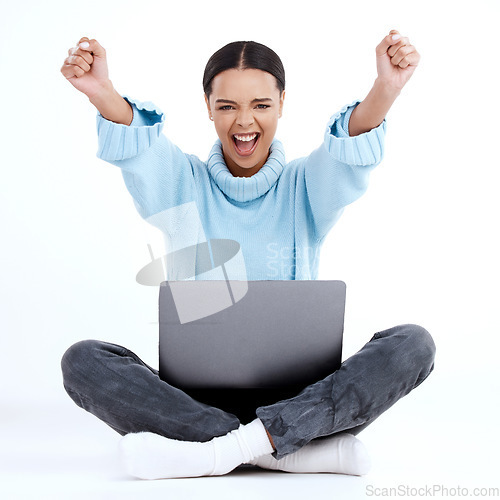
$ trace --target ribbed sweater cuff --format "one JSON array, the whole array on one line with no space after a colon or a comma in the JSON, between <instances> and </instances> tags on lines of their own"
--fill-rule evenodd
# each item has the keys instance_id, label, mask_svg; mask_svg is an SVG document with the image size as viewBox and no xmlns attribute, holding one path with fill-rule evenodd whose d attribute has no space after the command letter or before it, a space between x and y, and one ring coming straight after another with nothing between
<instances>
[{"instance_id":1,"label":"ribbed sweater cuff","mask_svg":"<svg viewBox=\"0 0 500 500\"><path fill-rule=\"evenodd\" d=\"M339 120L349 107L353 106L361 102L357 100L350 104L346 105L334 115L329 120L325 134L324 140L326 148L333 157L344 164L355 165L371 165L380 162L383 157L384 151L384 140L386 128L386 122L385 120L377 127L365 133L355 136L349 136L341 137L337 136L332 133L332 128L336 121Z\"/></svg>"},{"instance_id":2,"label":"ribbed sweater cuff","mask_svg":"<svg viewBox=\"0 0 500 500\"><path fill-rule=\"evenodd\" d=\"M108 161L112 161L121 160L133 157L141 153L147 149L157 140L161 133L164 125L164 113L151 102L143 102L133 99L126 95L122 95L128 102L134 104L137 109L147 113L147 120L152 125L140 126L118 124L105 119L99 112L97 115L96 122L98 137L98 149L97 156L102 159Z\"/></svg>"}]
</instances>

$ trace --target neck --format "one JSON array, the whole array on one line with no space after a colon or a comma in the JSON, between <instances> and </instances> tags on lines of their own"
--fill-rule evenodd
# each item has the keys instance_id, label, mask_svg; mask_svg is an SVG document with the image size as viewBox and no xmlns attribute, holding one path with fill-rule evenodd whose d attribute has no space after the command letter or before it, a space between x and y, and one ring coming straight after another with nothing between
<instances>
[{"instance_id":1,"label":"neck","mask_svg":"<svg viewBox=\"0 0 500 500\"><path fill-rule=\"evenodd\" d=\"M228 169L234 177L250 177L256 174L266 163L270 153L268 153L268 156L256 165L250 168L244 168L235 163L231 158L227 156L223 151L224 160Z\"/></svg>"}]
</instances>

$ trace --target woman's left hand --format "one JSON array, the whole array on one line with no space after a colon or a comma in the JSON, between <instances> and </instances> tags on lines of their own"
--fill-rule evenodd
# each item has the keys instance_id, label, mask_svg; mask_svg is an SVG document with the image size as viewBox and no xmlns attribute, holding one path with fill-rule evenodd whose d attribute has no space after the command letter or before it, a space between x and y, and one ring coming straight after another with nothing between
<instances>
[{"instance_id":1,"label":"woman's left hand","mask_svg":"<svg viewBox=\"0 0 500 500\"><path fill-rule=\"evenodd\" d=\"M401 90L410 78L415 70L420 60L420 55L410 43L408 38L402 36L397 40L392 39L392 35L399 35L398 30L391 30L389 35L386 36L376 48L377 72L379 81L397 90Z\"/></svg>"}]
</instances>

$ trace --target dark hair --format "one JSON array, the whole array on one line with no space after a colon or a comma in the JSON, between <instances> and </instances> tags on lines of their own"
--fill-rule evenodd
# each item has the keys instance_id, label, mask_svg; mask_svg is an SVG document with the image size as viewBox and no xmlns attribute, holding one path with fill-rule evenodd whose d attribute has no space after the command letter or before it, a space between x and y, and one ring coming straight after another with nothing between
<instances>
[{"instance_id":1,"label":"dark hair","mask_svg":"<svg viewBox=\"0 0 500 500\"><path fill-rule=\"evenodd\" d=\"M212 91L212 82L214 77L218 74L229 69L257 69L268 72L275 77L278 89L281 94L285 87L285 71L281 60L277 54L265 45L252 41L236 41L226 45L213 54L208 61L204 72L203 81L203 86L205 94L209 97Z\"/></svg>"}]
</instances>

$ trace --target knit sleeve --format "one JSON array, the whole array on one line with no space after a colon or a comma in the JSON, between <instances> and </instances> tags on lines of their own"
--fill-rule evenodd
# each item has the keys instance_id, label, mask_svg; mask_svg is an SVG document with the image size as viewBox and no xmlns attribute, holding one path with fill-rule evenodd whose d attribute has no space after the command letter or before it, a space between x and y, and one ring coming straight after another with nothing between
<instances>
[{"instance_id":1,"label":"knit sleeve","mask_svg":"<svg viewBox=\"0 0 500 500\"><path fill-rule=\"evenodd\" d=\"M367 189L370 171L381 162L384 154L384 140L386 128L385 120L377 127L365 133L355 136L349 136L348 127L351 114L360 101L356 100L351 104L345 106L329 120L322 145L306 158L304 172L307 196L317 239L323 239L336 222L344 207L358 199Z\"/></svg>"},{"instance_id":2,"label":"knit sleeve","mask_svg":"<svg viewBox=\"0 0 500 500\"><path fill-rule=\"evenodd\" d=\"M146 150L156 142L160 136L164 125L164 114L152 102L141 102L124 95L122 97L131 105L134 113L134 118L132 122L129 126L112 122L106 119L98 112L97 117L98 149L97 156L101 159L108 161L122 160L134 157Z\"/></svg>"},{"instance_id":3,"label":"knit sleeve","mask_svg":"<svg viewBox=\"0 0 500 500\"><path fill-rule=\"evenodd\" d=\"M193 170L189 156L185 154L162 133L165 118L163 112L151 102L143 102L123 95L124 99L131 105L133 112L133 120L129 126L108 121L99 112L97 116L98 150L97 157L120 168L127 188L134 200L135 205L141 216L146 218L167 209L193 200L195 192Z\"/></svg>"}]
</instances>

